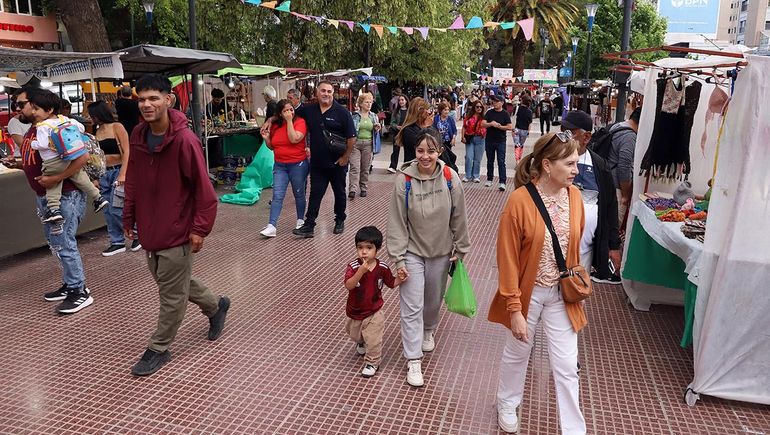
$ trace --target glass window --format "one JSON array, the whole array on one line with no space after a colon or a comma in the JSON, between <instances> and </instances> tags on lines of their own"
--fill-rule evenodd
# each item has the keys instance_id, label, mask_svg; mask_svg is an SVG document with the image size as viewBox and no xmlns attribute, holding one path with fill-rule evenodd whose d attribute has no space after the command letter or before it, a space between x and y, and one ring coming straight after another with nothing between
<instances>
[{"instance_id":1,"label":"glass window","mask_svg":"<svg viewBox=\"0 0 770 435\"><path fill-rule=\"evenodd\" d=\"M765 30L770 30L770 21L766 21L765 24Z\"/></svg>"},{"instance_id":2,"label":"glass window","mask_svg":"<svg viewBox=\"0 0 770 435\"><path fill-rule=\"evenodd\" d=\"M748 7L748 0L743 0L741 3L741 12L743 12L747 11Z\"/></svg>"},{"instance_id":3,"label":"glass window","mask_svg":"<svg viewBox=\"0 0 770 435\"><path fill-rule=\"evenodd\" d=\"M32 0L0 0L0 12L15 13L19 14L32 15Z\"/></svg>"},{"instance_id":4,"label":"glass window","mask_svg":"<svg viewBox=\"0 0 770 435\"><path fill-rule=\"evenodd\" d=\"M739 27L738 32L740 33L744 33L745 31L746 22L747 21L743 20L739 22Z\"/></svg>"}]
</instances>

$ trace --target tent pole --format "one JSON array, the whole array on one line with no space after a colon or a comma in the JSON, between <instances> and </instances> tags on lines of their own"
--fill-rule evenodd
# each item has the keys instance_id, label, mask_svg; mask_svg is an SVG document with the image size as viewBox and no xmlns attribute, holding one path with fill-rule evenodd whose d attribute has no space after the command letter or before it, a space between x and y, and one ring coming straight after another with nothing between
<instances>
[{"instance_id":1,"label":"tent pole","mask_svg":"<svg viewBox=\"0 0 770 435\"><path fill-rule=\"evenodd\" d=\"M95 90L96 83L94 79L93 69L93 65L91 60L89 59L88 61L89 65L89 69L91 81L91 86L92 102L96 102L96 88Z\"/></svg>"},{"instance_id":2,"label":"tent pole","mask_svg":"<svg viewBox=\"0 0 770 435\"><path fill-rule=\"evenodd\" d=\"M200 121L201 117L200 105L201 99L201 90L198 84L199 78L197 74L192 74L191 80L192 82L192 107L193 129L198 137L201 137ZM196 12L195 0L188 0L188 12L189 34L190 49L197 49L197 35Z\"/></svg>"}]
</instances>

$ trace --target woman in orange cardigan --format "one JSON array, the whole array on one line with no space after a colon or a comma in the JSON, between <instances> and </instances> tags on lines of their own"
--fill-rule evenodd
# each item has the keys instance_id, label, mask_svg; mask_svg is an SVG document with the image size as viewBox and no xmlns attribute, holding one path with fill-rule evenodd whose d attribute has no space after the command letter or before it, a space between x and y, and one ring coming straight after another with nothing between
<instances>
[{"instance_id":1,"label":"woman in orange cardigan","mask_svg":"<svg viewBox=\"0 0 770 435\"><path fill-rule=\"evenodd\" d=\"M532 198L524 185L531 182L535 185L547 209L568 265L579 265L579 248L584 222L583 202L579 190L571 184L577 174L578 144L568 132L545 134L534 144L534 151L520 161L515 180L516 190L510 195L500 218L497 243L498 289L490 308L488 319L510 329L503 352L497 396L498 422L501 429L507 432L517 432L519 424L516 412L522 401L526 372L537 323L541 320L547 337L550 363L555 382L562 434L586 434L585 421L579 407L579 391L577 333L587 324L582 304L563 302L558 284L560 274L556 263L550 234Z\"/></svg>"}]
</instances>

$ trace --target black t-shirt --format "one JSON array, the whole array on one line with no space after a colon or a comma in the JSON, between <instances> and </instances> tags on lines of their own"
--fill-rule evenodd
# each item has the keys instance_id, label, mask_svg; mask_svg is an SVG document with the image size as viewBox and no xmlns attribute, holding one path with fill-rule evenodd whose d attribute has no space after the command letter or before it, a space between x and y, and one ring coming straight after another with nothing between
<instances>
[{"instance_id":1,"label":"black t-shirt","mask_svg":"<svg viewBox=\"0 0 770 435\"><path fill-rule=\"evenodd\" d=\"M543 114L550 114L551 112L552 107L551 106L551 102L549 101L542 100L540 103L540 113Z\"/></svg>"},{"instance_id":2,"label":"black t-shirt","mask_svg":"<svg viewBox=\"0 0 770 435\"><path fill-rule=\"evenodd\" d=\"M265 113L266 119L273 117L275 115L281 115L278 113L278 103L274 100L269 101L266 106L266 111Z\"/></svg>"},{"instance_id":3,"label":"black t-shirt","mask_svg":"<svg viewBox=\"0 0 770 435\"><path fill-rule=\"evenodd\" d=\"M516 119L515 128L523 130L529 130L529 127L533 120L533 116L532 112L529 107L524 105L520 105L516 113Z\"/></svg>"},{"instance_id":4,"label":"black t-shirt","mask_svg":"<svg viewBox=\"0 0 770 435\"><path fill-rule=\"evenodd\" d=\"M211 118L220 116L226 114L226 107L225 102L223 99L219 104L215 104L213 101L207 104L206 108L207 116Z\"/></svg>"},{"instance_id":5,"label":"black t-shirt","mask_svg":"<svg viewBox=\"0 0 770 435\"><path fill-rule=\"evenodd\" d=\"M346 138L351 138L356 137L356 132L352 116L346 108L335 101L329 109L322 114L319 103L303 104L295 113L306 121L308 132L309 143L311 151L311 166L328 168L333 166L338 158L331 155L325 140L322 130L324 126L330 132Z\"/></svg>"},{"instance_id":6,"label":"black t-shirt","mask_svg":"<svg viewBox=\"0 0 770 435\"><path fill-rule=\"evenodd\" d=\"M507 111L503 110L499 111L499 112L493 109L489 109L484 116L484 120L488 122L496 121L503 126L511 124L511 118ZM492 143L496 144L505 143L507 130L503 130L492 127L487 127L486 140L487 143Z\"/></svg>"},{"instance_id":7,"label":"black t-shirt","mask_svg":"<svg viewBox=\"0 0 770 435\"><path fill-rule=\"evenodd\" d=\"M141 114L138 106L138 102L132 99L119 98L115 100L115 108L119 121L124 127L130 137L134 127L139 124Z\"/></svg>"}]
</instances>

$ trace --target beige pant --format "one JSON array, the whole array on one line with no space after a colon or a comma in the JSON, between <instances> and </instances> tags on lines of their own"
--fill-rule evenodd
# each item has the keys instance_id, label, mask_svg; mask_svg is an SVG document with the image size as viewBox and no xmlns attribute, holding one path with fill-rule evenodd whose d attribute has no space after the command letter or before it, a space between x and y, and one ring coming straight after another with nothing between
<instances>
[{"instance_id":1,"label":"beige pant","mask_svg":"<svg viewBox=\"0 0 770 435\"><path fill-rule=\"evenodd\" d=\"M350 157L349 184L349 192L366 192L368 188L369 170L373 156L373 140L357 140L352 150Z\"/></svg>"},{"instance_id":2,"label":"beige pant","mask_svg":"<svg viewBox=\"0 0 770 435\"><path fill-rule=\"evenodd\" d=\"M359 343L365 343L366 347L365 362L374 365L375 367L379 366L382 354L382 347L384 331L384 315L381 309L372 315L362 320L357 320L348 318L346 324L346 331L354 342Z\"/></svg>"},{"instance_id":3,"label":"beige pant","mask_svg":"<svg viewBox=\"0 0 770 435\"><path fill-rule=\"evenodd\" d=\"M100 196L99 190L94 185L89 178L85 171L81 169L68 179L80 190L87 194L88 197L93 200ZM65 171L72 161L62 160L59 156L55 158L44 160L42 164L42 174L46 176L57 175ZM47 206L49 209L60 208L60 202L62 187L62 181L46 191L46 196Z\"/></svg>"},{"instance_id":4,"label":"beige pant","mask_svg":"<svg viewBox=\"0 0 770 435\"><path fill-rule=\"evenodd\" d=\"M184 318L188 300L199 306L203 314L210 317L217 313L219 298L212 293L202 282L191 276L192 264L193 259L190 245L186 244L177 247L155 252L147 252L147 261L149 269L159 288L160 307L157 328L150 340L148 348L159 353L166 351L174 339L178 329Z\"/></svg>"}]
</instances>

